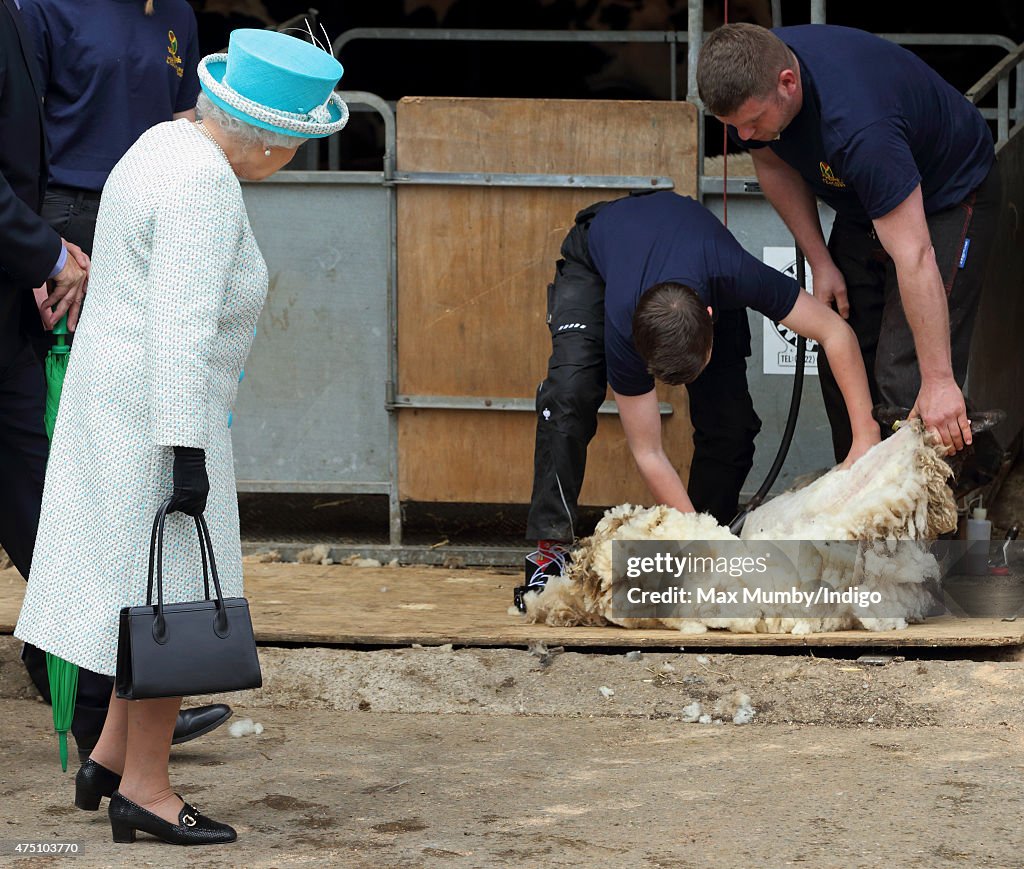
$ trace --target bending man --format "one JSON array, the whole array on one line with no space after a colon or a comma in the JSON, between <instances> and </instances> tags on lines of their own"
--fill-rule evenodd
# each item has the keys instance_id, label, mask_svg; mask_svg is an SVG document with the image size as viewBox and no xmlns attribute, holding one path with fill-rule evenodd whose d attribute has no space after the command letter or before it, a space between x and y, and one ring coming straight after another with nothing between
<instances>
[{"instance_id":1,"label":"bending man","mask_svg":"<svg viewBox=\"0 0 1024 869\"><path fill-rule=\"evenodd\" d=\"M937 432L948 448L959 450L973 441L962 389L966 377L971 335L1000 206L1001 188L991 133L977 108L916 56L891 42L858 30L822 24L768 30L751 24L730 24L713 31L702 48L697 71L698 86L704 105L750 147L760 185L797 240L812 268L814 293L848 319L857 336L875 403L909 409ZM831 360L818 367L837 458L848 451L852 436ZM827 246L815 203L818 197L837 212Z\"/></svg>"},{"instance_id":2,"label":"bending man","mask_svg":"<svg viewBox=\"0 0 1024 869\"><path fill-rule=\"evenodd\" d=\"M588 444L596 430L598 409L610 385L633 458L655 501L685 512L704 511L726 525L737 512L740 489L753 463L754 439L761 427L747 388L746 357L750 355L749 307L817 342L832 363L855 433L844 461L851 463L879 440L865 371L852 330L837 314L798 286L797 282L749 255L717 219L695 200L669 192L655 192L596 204L581 211L563 244L553 283L549 287L547 320L553 343L547 378L538 391L534 482L527 534L539 547L526 561L526 585L516 588L515 603L521 609L524 592L539 589L564 566L565 545L574 539L578 497L583 482ZM663 451L655 378L672 385L687 384L695 449L687 488Z\"/></svg>"}]
</instances>

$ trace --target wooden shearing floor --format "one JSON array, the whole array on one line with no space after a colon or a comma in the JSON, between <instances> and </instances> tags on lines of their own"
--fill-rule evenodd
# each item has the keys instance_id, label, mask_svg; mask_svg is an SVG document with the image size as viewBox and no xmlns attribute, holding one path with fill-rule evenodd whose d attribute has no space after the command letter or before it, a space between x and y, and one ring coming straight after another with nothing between
<instances>
[{"instance_id":1,"label":"wooden shearing floor","mask_svg":"<svg viewBox=\"0 0 1024 869\"><path fill-rule=\"evenodd\" d=\"M627 630L615 627L580 627L562 628L525 624L520 617L508 614L513 587L521 581L519 573L489 569L449 569L437 567L398 567L364 568L283 563L279 564L246 564L246 588L258 641L266 643L299 643L317 645L403 645L524 646L535 641L570 647L681 647L693 648L852 647L995 647L1024 645L1024 620L935 618L900 631L876 632L850 631L803 636L734 634L722 631L690 636L669 630ZM14 569L0 572L0 633L12 633L24 591L24 581Z\"/></svg>"}]
</instances>

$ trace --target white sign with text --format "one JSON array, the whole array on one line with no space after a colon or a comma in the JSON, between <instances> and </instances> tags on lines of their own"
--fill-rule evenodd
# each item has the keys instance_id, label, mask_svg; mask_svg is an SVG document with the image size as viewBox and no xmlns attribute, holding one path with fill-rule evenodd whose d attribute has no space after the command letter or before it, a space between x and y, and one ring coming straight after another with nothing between
<instances>
[{"instance_id":1,"label":"white sign with text","mask_svg":"<svg viewBox=\"0 0 1024 869\"><path fill-rule=\"evenodd\" d=\"M763 374L793 374L796 366L796 351L798 336L791 330L764 317L763 322ZM763 247L763 262L796 280L796 268L795 249L791 247ZM805 357L805 375L817 375L817 363L818 345L816 341L807 340ZM812 290L812 280L810 270L806 269L806 291Z\"/></svg>"}]
</instances>

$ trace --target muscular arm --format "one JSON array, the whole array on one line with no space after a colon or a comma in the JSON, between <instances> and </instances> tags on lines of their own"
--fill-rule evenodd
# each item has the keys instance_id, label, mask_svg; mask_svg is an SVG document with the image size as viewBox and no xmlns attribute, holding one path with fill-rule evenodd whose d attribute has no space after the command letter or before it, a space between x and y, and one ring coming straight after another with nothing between
<instances>
[{"instance_id":1,"label":"muscular arm","mask_svg":"<svg viewBox=\"0 0 1024 869\"><path fill-rule=\"evenodd\" d=\"M641 476L651 492L656 503L668 505L684 512L694 512L694 508L678 474L662 448L661 422L656 391L652 391L638 396L623 396L613 392L619 411L620 419L631 451Z\"/></svg>"},{"instance_id":2,"label":"muscular arm","mask_svg":"<svg viewBox=\"0 0 1024 869\"><path fill-rule=\"evenodd\" d=\"M972 440L963 395L955 381L951 364L950 333L947 298L932 246L924 211L921 189L919 184L908 197L889 213L873 221L878 239L894 261L902 304L913 336L921 375L921 387L912 415L919 415L927 427L936 429L946 446L961 449Z\"/></svg>"},{"instance_id":3,"label":"muscular arm","mask_svg":"<svg viewBox=\"0 0 1024 869\"><path fill-rule=\"evenodd\" d=\"M819 300L801 291L792 311L781 323L799 334L817 341L825 353L845 402L851 423L852 443L850 452L842 464L846 468L880 440L879 427L871 415L872 404L865 367L856 338L851 328L834 311Z\"/></svg>"},{"instance_id":4,"label":"muscular arm","mask_svg":"<svg viewBox=\"0 0 1024 869\"><path fill-rule=\"evenodd\" d=\"M849 310L845 282L829 253L821 227L815 196L798 172L786 163L769 148L760 148L751 151L759 183L767 199L783 220L798 243L812 270L815 296L829 306L834 299L840 315L846 319Z\"/></svg>"}]
</instances>

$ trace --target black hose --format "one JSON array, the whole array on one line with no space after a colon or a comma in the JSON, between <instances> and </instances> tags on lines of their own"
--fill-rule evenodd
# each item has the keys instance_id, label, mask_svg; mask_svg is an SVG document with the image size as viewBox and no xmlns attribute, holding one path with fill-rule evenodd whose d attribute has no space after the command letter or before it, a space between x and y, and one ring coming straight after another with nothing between
<instances>
[{"instance_id":1,"label":"black hose","mask_svg":"<svg viewBox=\"0 0 1024 869\"><path fill-rule=\"evenodd\" d=\"M738 536L748 515L762 503L775 481L786 459L795 430L800 406L805 369L806 339L802 336L798 336L796 351L796 361L793 386L787 422L774 462L763 483L747 504L732 521L729 526L730 532ZM805 285L805 264L802 252L798 246L794 249L796 253L796 277L802 293Z\"/></svg>"}]
</instances>

